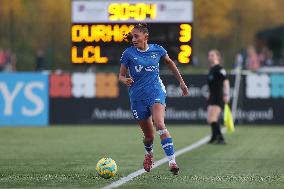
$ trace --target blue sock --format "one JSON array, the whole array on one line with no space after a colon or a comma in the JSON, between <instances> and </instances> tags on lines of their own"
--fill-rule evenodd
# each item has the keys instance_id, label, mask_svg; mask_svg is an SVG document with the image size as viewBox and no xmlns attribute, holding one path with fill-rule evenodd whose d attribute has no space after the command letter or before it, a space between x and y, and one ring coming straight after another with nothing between
<instances>
[{"instance_id":1,"label":"blue sock","mask_svg":"<svg viewBox=\"0 0 284 189\"><path fill-rule=\"evenodd\" d=\"M165 153L168 158L170 163L173 162L175 163L175 161L174 148L172 138L166 138L162 140L161 143Z\"/></svg>"},{"instance_id":2,"label":"blue sock","mask_svg":"<svg viewBox=\"0 0 284 189\"><path fill-rule=\"evenodd\" d=\"M144 144L146 152L149 153L153 153L153 143L149 143L151 144Z\"/></svg>"}]
</instances>

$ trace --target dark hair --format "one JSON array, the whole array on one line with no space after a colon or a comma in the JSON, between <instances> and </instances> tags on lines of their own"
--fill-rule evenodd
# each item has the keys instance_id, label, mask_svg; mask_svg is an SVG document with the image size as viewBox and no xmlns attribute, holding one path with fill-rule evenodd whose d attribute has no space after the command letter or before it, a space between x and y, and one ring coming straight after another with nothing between
<instances>
[{"instance_id":1,"label":"dark hair","mask_svg":"<svg viewBox=\"0 0 284 189\"><path fill-rule=\"evenodd\" d=\"M148 28L146 23L137 23L134 27L133 29L138 29L140 32L149 34ZM132 41L132 35L130 31L128 34L125 34L124 38L127 42L131 43Z\"/></svg>"},{"instance_id":2,"label":"dark hair","mask_svg":"<svg viewBox=\"0 0 284 189\"><path fill-rule=\"evenodd\" d=\"M135 25L133 29L137 29L141 32L149 34L148 28L146 23L139 23Z\"/></svg>"}]
</instances>

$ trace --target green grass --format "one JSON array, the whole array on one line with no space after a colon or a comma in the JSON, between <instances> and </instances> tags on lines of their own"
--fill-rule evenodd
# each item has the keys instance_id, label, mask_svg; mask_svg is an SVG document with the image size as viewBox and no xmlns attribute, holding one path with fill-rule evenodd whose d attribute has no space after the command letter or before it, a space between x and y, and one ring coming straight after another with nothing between
<instances>
[{"instance_id":1,"label":"green grass","mask_svg":"<svg viewBox=\"0 0 284 189\"><path fill-rule=\"evenodd\" d=\"M144 151L142 144L142 134L138 127L134 126L82 126L62 127L56 126L45 128L14 128L8 127L0 128L0 188L100 188L128 174L141 168ZM205 145L195 150L178 157L177 160L181 168L181 174L173 177L168 170L167 165L163 165L146 174L140 176L120 188L284 188L284 127L266 127L239 127L234 134L225 136L228 142L226 146ZM209 128L202 126L175 126L168 126L174 139L176 149L180 149L209 134ZM110 157L117 161L119 168L117 176L109 180L105 180L97 176L95 170L96 162L103 157ZM155 159L157 160L164 157L158 140L155 140Z\"/></svg>"}]
</instances>

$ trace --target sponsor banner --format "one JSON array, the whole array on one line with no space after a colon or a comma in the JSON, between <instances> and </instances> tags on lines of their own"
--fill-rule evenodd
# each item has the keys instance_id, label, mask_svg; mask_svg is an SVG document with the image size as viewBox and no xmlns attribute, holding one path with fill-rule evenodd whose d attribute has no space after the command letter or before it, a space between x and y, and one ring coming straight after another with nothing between
<instances>
[{"instance_id":1,"label":"sponsor banner","mask_svg":"<svg viewBox=\"0 0 284 189\"><path fill-rule=\"evenodd\" d=\"M0 76L0 126L16 126L20 125L33 126L46 126L48 123L49 108L48 85L48 75L44 74L34 73L1 73Z\"/></svg>"},{"instance_id":2,"label":"sponsor banner","mask_svg":"<svg viewBox=\"0 0 284 189\"><path fill-rule=\"evenodd\" d=\"M78 124L101 123L106 123L111 124L115 123L120 124L133 123L137 122L133 118L130 108L130 104L128 96L127 88L116 80L109 80L107 85L104 85L101 90L105 89L101 93L110 95L105 97L96 96L96 92L92 99L87 96L81 96L79 97L73 94L74 89L74 84L70 85L70 83L77 80L68 79L69 81L67 85L72 87L66 87L67 94L72 94L74 95L51 96L50 103L50 123L57 124ZM188 97L181 97L181 91L177 82L173 75L166 75L161 77L165 85L167 92L167 100L166 123L181 123L185 124L196 123L206 123L206 99L208 95L207 81L205 75L184 76L185 81L189 84L191 93ZM94 84L92 79L86 79L80 81L84 87L78 88L78 93L82 94L86 86L96 86L90 91L98 91L98 84ZM51 75L50 80L50 86L54 86L52 77L64 77L63 75L59 76ZM65 91L59 88L65 87L65 85L58 85L57 91ZM109 90L107 86L111 86L118 90ZM104 81L96 79L95 83L99 83ZM97 74L93 74L92 78L98 78ZM54 95L54 93L50 91L50 95ZM73 78L75 73L69 77ZM62 92L63 95L66 92Z\"/></svg>"},{"instance_id":3,"label":"sponsor banner","mask_svg":"<svg viewBox=\"0 0 284 189\"><path fill-rule=\"evenodd\" d=\"M284 99L284 74L266 74L263 73L259 74L250 74L246 76L246 98L251 99Z\"/></svg>"},{"instance_id":4,"label":"sponsor banner","mask_svg":"<svg viewBox=\"0 0 284 189\"><path fill-rule=\"evenodd\" d=\"M59 98L55 99L50 99L50 106L52 111L50 113L50 123L55 124L93 124L91 123L100 124L119 124L134 123L130 109L130 104L128 98L110 99L96 99L98 98L90 99L86 99L82 98L80 99L72 98L68 99Z\"/></svg>"},{"instance_id":5,"label":"sponsor banner","mask_svg":"<svg viewBox=\"0 0 284 189\"><path fill-rule=\"evenodd\" d=\"M282 114L284 110L284 73L261 73L257 74L251 73L242 77L242 82L241 89L239 97L238 109L236 113L236 116L238 123L253 124L273 124L284 125L284 118Z\"/></svg>"},{"instance_id":6,"label":"sponsor banner","mask_svg":"<svg viewBox=\"0 0 284 189\"><path fill-rule=\"evenodd\" d=\"M61 74L51 73L49 78L50 88L50 97L53 98L117 98L119 94L119 90L117 74L111 73L96 73L98 74L90 73L79 73L65 73Z\"/></svg>"},{"instance_id":7,"label":"sponsor banner","mask_svg":"<svg viewBox=\"0 0 284 189\"><path fill-rule=\"evenodd\" d=\"M91 75L85 74L74 73L69 75L67 85L58 85L55 91L61 91L61 95L52 93L52 86L50 89L50 123L55 124L92 124L96 123L101 124L128 124L137 122L133 118L130 108L130 104L128 96L127 88L116 80L113 75L100 73ZM284 75L265 75L254 75L242 76L239 97L238 108L236 112L236 121L240 124L284 124L284 118L281 114L284 110L284 104L282 87L284 80L280 79ZM176 124L206 124L207 110L207 98L208 94L207 79L207 75L185 75L184 79L190 88L190 95L187 97L181 97L181 91L177 82L173 75L164 75L161 76L167 92L167 109L165 118L167 123ZM231 90L231 96L233 93L234 76L230 76ZM50 86L54 85L52 78L60 76L51 75L50 80ZM90 79L81 79L86 76ZM78 81L81 84L73 84ZM63 91L62 87L66 87Z\"/></svg>"}]
</instances>

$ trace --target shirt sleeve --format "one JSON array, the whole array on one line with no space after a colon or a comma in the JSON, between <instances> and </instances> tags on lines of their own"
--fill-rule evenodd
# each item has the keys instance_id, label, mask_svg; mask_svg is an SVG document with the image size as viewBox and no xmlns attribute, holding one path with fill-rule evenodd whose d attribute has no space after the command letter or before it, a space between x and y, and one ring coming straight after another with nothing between
<instances>
[{"instance_id":1,"label":"shirt sleeve","mask_svg":"<svg viewBox=\"0 0 284 189\"><path fill-rule=\"evenodd\" d=\"M129 65L129 60L127 51L125 50L122 54L121 58L120 59L120 63L126 67L130 66Z\"/></svg>"},{"instance_id":2,"label":"shirt sleeve","mask_svg":"<svg viewBox=\"0 0 284 189\"><path fill-rule=\"evenodd\" d=\"M224 68L221 68L219 71L219 76L223 81L227 79L228 79L226 71Z\"/></svg>"},{"instance_id":3,"label":"shirt sleeve","mask_svg":"<svg viewBox=\"0 0 284 189\"><path fill-rule=\"evenodd\" d=\"M160 47L160 52L159 50L160 54L160 57L165 57L163 56L167 55L167 51L161 46Z\"/></svg>"}]
</instances>

